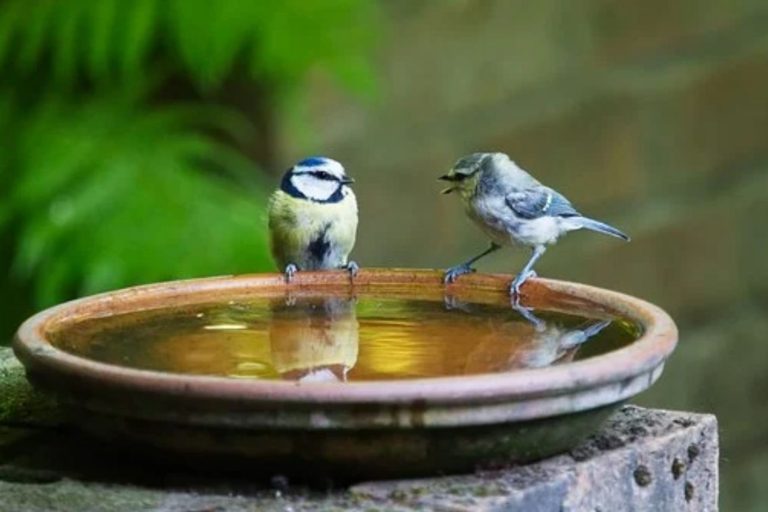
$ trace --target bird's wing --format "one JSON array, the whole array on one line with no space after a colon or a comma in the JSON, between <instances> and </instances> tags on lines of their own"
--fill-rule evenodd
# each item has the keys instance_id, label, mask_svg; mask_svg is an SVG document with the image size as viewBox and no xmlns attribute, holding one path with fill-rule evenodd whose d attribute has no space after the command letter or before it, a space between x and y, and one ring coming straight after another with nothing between
<instances>
[{"instance_id":1,"label":"bird's wing","mask_svg":"<svg viewBox=\"0 0 768 512\"><path fill-rule=\"evenodd\" d=\"M555 216L566 217L579 216L580 214L565 197L550 188L544 187L536 187L534 188L516 189L506 196L506 204L520 217L528 219L533 219L544 216Z\"/></svg>"}]
</instances>

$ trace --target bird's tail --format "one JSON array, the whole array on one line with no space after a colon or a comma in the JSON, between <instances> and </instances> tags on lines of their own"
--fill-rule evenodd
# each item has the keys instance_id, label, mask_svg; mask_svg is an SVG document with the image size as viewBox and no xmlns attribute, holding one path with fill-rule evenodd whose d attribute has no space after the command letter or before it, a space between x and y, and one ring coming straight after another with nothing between
<instances>
[{"instance_id":1,"label":"bird's tail","mask_svg":"<svg viewBox=\"0 0 768 512\"><path fill-rule=\"evenodd\" d=\"M580 227L612 236L626 241L630 241L630 237L616 228L605 223L585 217L580 217L579 220Z\"/></svg>"}]
</instances>

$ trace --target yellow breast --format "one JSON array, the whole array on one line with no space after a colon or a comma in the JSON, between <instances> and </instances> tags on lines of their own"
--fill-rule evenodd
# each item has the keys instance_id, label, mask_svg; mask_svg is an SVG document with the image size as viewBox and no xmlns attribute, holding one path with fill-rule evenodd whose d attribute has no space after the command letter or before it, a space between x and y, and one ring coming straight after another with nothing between
<instances>
[{"instance_id":1,"label":"yellow breast","mask_svg":"<svg viewBox=\"0 0 768 512\"><path fill-rule=\"evenodd\" d=\"M326 268L335 268L346 264L348 255L354 246L358 219L357 206L354 194L350 189L341 201L333 203L320 203L293 197L279 189L271 196L268 209L272 254L281 271L288 263L294 263L301 269ZM310 250L310 245L317 240L321 237L329 243L329 251L327 261L315 261Z\"/></svg>"}]
</instances>

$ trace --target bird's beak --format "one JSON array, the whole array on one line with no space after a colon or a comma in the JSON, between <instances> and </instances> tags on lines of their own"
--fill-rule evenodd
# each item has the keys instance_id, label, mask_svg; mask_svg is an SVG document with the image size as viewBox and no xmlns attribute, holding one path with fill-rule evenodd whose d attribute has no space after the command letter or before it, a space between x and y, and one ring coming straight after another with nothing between
<instances>
[{"instance_id":1,"label":"bird's beak","mask_svg":"<svg viewBox=\"0 0 768 512\"><path fill-rule=\"evenodd\" d=\"M345 185L351 184L355 182L355 181L353 178L346 176L341 179L341 183Z\"/></svg>"},{"instance_id":2,"label":"bird's beak","mask_svg":"<svg viewBox=\"0 0 768 512\"><path fill-rule=\"evenodd\" d=\"M451 182L456 181L455 176L450 174L446 174L446 175L441 176L437 179L439 180ZM441 191L441 194L448 194L454 191L455 187L451 186L446 188Z\"/></svg>"}]
</instances>

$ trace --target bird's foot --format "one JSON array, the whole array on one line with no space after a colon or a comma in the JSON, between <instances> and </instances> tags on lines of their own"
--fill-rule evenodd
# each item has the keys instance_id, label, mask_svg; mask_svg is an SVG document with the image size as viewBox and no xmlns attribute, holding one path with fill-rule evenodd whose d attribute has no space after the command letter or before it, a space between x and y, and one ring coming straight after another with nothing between
<instances>
[{"instance_id":1,"label":"bird's foot","mask_svg":"<svg viewBox=\"0 0 768 512\"><path fill-rule=\"evenodd\" d=\"M299 270L297 266L293 263L289 263L285 268L284 270L284 274L286 282L289 283L292 281L295 274Z\"/></svg>"},{"instance_id":2,"label":"bird's foot","mask_svg":"<svg viewBox=\"0 0 768 512\"><path fill-rule=\"evenodd\" d=\"M526 272L518 274L512 282L510 286L510 295L513 297L515 305L519 306L520 294L522 285L530 278L538 276L534 270L530 270Z\"/></svg>"},{"instance_id":3,"label":"bird's foot","mask_svg":"<svg viewBox=\"0 0 768 512\"><path fill-rule=\"evenodd\" d=\"M458 277L465 274L477 271L468 264L464 263L459 265L452 267L446 270L443 276L443 283L446 284L455 282Z\"/></svg>"},{"instance_id":4,"label":"bird's foot","mask_svg":"<svg viewBox=\"0 0 768 512\"><path fill-rule=\"evenodd\" d=\"M349 272L350 278L353 279L357 276L360 269L358 263L352 260L351 259L343 268L345 269Z\"/></svg>"}]
</instances>

